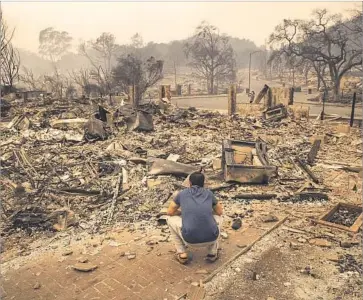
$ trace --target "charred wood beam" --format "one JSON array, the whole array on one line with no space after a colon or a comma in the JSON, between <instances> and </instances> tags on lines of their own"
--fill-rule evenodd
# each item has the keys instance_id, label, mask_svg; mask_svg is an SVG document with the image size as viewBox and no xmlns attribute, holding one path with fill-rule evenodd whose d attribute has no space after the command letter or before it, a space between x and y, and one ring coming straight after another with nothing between
<instances>
[{"instance_id":1,"label":"charred wood beam","mask_svg":"<svg viewBox=\"0 0 363 300\"><path fill-rule=\"evenodd\" d=\"M321 140L315 140L311 149L308 155L307 161L311 166L313 164L318 152L320 148L321 142Z\"/></svg>"},{"instance_id":2,"label":"charred wood beam","mask_svg":"<svg viewBox=\"0 0 363 300\"><path fill-rule=\"evenodd\" d=\"M267 200L272 199L277 197L277 194L237 194L239 195L235 195L234 198L238 199L255 200Z\"/></svg>"},{"instance_id":3,"label":"charred wood beam","mask_svg":"<svg viewBox=\"0 0 363 300\"><path fill-rule=\"evenodd\" d=\"M308 167L300 158L296 158L296 160L301 168L303 170L304 170L313 181L315 183L319 183L320 181L313 173Z\"/></svg>"}]
</instances>

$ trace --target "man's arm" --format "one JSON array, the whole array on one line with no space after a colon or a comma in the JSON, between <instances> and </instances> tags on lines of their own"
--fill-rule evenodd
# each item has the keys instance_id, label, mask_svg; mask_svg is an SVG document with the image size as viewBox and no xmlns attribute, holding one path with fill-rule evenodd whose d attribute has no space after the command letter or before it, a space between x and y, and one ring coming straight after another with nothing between
<instances>
[{"instance_id":1,"label":"man's arm","mask_svg":"<svg viewBox=\"0 0 363 300\"><path fill-rule=\"evenodd\" d=\"M220 202L218 202L213 206L214 214L215 214L219 216L221 216L223 213L223 208Z\"/></svg>"},{"instance_id":2,"label":"man's arm","mask_svg":"<svg viewBox=\"0 0 363 300\"><path fill-rule=\"evenodd\" d=\"M178 210L180 206L173 201L175 200L171 200L170 204L167 210L167 215L172 216L180 215L181 214L180 210Z\"/></svg>"}]
</instances>

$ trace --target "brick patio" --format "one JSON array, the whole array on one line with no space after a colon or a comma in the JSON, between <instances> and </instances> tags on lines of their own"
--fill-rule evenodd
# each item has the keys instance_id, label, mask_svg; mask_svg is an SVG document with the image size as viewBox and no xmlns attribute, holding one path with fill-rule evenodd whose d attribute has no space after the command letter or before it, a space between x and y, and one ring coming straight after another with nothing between
<instances>
[{"instance_id":1,"label":"brick patio","mask_svg":"<svg viewBox=\"0 0 363 300\"><path fill-rule=\"evenodd\" d=\"M146 300L161 299L175 299L187 292L191 286L191 281L198 281L207 275L196 274L196 271L202 269L211 272L217 268L237 252L241 250L237 245L250 243L266 230L264 228L251 227L235 232L228 231L230 238L221 241L221 259L213 265L204 261L205 250L197 249L192 251L192 261L185 266L179 264L174 260L173 245L169 242L156 244L153 250L148 253L145 243L147 237L137 242L133 241L126 246L112 247L105 242L103 246L99 246L99 252L95 255L84 255L79 247L71 247L73 254L64 257L60 249L54 253L49 253L19 269L9 271L3 276L2 285L2 299L30 300L35 299L131 299L135 300L140 299ZM88 258L90 263L98 265L97 269L89 273L85 273L73 270L71 266L76 263L80 256ZM121 251L135 251L137 255L135 259L129 260L124 256L120 256ZM38 282L42 285L39 289L34 289L34 285Z\"/></svg>"}]
</instances>

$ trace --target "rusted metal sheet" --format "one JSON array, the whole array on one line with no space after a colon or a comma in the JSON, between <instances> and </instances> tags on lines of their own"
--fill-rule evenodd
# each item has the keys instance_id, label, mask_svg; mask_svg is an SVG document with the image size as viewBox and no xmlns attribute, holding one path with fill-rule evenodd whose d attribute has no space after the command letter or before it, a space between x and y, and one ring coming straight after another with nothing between
<instances>
[{"instance_id":1,"label":"rusted metal sheet","mask_svg":"<svg viewBox=\"0 0 363 300\"><path fill-rule=\"evenodd\" d=\"M252 183L268 183L269 179L276 173L277 169L275 166L270 166L268 160L266 151L267 149L265 143L261 142L262 141L253 142L230 140L224 140L222 147L222 162L224 173L224 177L225 181L229 182ZM260 163L260 165L253 165L254 160L257 156Z\"/></svg>"}]
</instances>

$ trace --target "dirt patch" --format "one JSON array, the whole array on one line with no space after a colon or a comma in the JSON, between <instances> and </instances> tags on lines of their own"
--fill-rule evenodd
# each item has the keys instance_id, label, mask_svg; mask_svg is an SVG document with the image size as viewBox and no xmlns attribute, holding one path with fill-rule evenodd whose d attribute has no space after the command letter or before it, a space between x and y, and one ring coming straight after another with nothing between
<instances>
[{"instance_id":1,"label":"dirt patch","mask_svg":"<svg viewBox=\"0 0 363 300\"><path fill-rule=\"evenodd\" d=\"M281 252L279 248L273 247L264 252L258 261L246 265L241 273L238 274L233 282L226 287L225 292L220 294L215 300L239 299L238 298L247 300L258 299L266 299L269 297L273 297L280 300L291 300L296 299L290 290L286 290L286 286L292 285L289 281L289 269L291 266L288 257Z\"/></svg>"}]
</instances>

